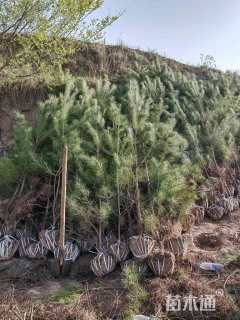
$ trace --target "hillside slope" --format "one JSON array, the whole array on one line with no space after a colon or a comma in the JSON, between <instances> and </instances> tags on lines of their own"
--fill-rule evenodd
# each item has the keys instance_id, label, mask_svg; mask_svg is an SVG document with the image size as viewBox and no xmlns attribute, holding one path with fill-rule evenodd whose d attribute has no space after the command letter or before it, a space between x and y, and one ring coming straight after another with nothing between
<instances>
[{"instance_id":1,"label":"hillside slope","mask_svg":"<svg viewBox=\"0 0 240 320\"><path fill-rule=\"evenodd\" d=\"M240 81L239 76L205 68L191 67L153 54L121 47L83 44L66 67L71 73L59 73L51 83L48 79L23 80L13 84L2 86L0 94L0 123L2 144L11 146L0 158L0 231L4 236L1 242L0 258L7 261L0 264L0 278L12 278L17 286L19 277L26 284L59 275L58 261L60 251L58 245L62 151L69 147L67 187L65 265L63 272L82 282L77 287L66 280L70 287L65 291L65 280L21 291L28 296L34 293L40 297L49 288L63 304L45 302L35 311L39 319L46 318L45 313L57 308L68 319L75 319L80 308L103 314L102 319L119 319L142 312L165 318L166 297L170 294L184 297L193 294L199 297L215 294L220 288L222 294L217 299L216 319L239 318L239 260L240 150ZM35 310L17 293L17 297L11 297L10 304L4 304L0 313L12 309L11 302L16 308ZM222 273L202 271L198 264L205 261L223 263ZM211 319L211 314L194 313L190 310L185 314L166 314L173 319L183 315L186 319ZM106 303L112 296L113 304ZM85 312L79 317L85 319ZM233 286L237 288L232 295Z\"/></svg>"},{"instance_id":2,"label":"hillside slope","mask_svg":"<svg viewBox=\"0 0 240 320\"><path fill-rule=\"evenodd\" d=\"M179 71L191 75L199 79L205 80L209 79L209 69L205 67L196 67L180 63L174 60L163 57L157 54L129 48L121 45L115 46L99 44L81 43L77 51L65 68L71 72L75 76L80 76L89 79L94 79L107 76L113 81L117 82L131 70L137 70L140 68L146 68L152 63L157 60L168 65L174 71ZM28 120L33 121L35 112L38 102L46 99L49 92L48 84L44 79L36 77L34 80L26 78L21 79L13 84L5 84L0 87L0 145L6 145L11 141L15 112L18 111L23 112ZM221 72L216 70L211 70L215 74L221 76Z\"/></svg>"}]
</instances>

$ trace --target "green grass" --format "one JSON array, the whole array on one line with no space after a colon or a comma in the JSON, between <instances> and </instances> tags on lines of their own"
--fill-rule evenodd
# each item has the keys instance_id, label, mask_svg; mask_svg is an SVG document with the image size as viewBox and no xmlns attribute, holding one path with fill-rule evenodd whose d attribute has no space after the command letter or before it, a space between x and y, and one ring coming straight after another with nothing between
<instances>
[{"instance_id":1,"label":"green grass","mask_svg":"<svg viewBox=\"0 0 240 320\"><path fill-rule=\"evenodd\" d=\"M236 254L224 255L220 260L219 258L218 262L223 264L234 263L239 263L240 265L240 256L236 251Z\"/></svg>"},{"instance_id":2,"label":"green grass","mask_svg":"<svg viewBox=\"0 0 240 320\"><path fill-rule=\"evenodd\" d=\"M81 288L81 286L77 284L66 284L63 289L56 293L50 296L50 300L54 302L56 302L68 305L71 304L76 303L79 299L81 295L83 292L83 288Z\"/></svg>"}]
</instances>

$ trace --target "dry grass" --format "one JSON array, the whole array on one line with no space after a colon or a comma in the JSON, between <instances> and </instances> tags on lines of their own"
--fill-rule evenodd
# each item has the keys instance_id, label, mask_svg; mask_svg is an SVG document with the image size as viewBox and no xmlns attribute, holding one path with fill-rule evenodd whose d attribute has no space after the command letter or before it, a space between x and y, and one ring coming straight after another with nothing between
<instances>
[{"instance_id":1,"label":"dry grass","mask_svg":"<svg viewBox=\"0 0 240 320\"><path fill-rule=\"evenodd\" d=\"M190 294L198 298L207 295L214 295L216 298L216 312L192 312L188 310L175 313L168 313L168 316L172 319L235 319L233 318L226 318L230 315L240 314L239 309L236 304L226 292L222 295L217 295L218 283L204 277L199 276L195 277L190 277L183 273L179 273L176 277L178 279L158 279L150 280L148 284L148 289L151 293L150 304L153 308L148 311L158 316L166 314L166 297L169 295L173 296L180 295L182 303L184 298L190 295Z\"/></svg>"},{"instance_id":2,"label":"dry grass","mask_svg":"<svg viewBox=\"0 0 240 320\"><path fill-rule=\"evenodd\" d=\"M34 301L24 299L19 297L17 298L12 294L5 297L1 297L0 312L0 319L3 320L49 320L88 320L97 320L97 316L93 311L83 308L82 304L80 300L76 303L69 305L58 303L41 303Z\"/></svg>"},{"instance_id":3,"label":"dry grass","mask_svg":"<svg viewBox=\"0 0 240 320\"><path fill-rule=\"evenodd\" d=\"M73 74L88 77L98 77L103 75L107 75L111 78L115 78L118 76L123 74L130 69L136 70L136 64L143 66L141 67L147 66L158 59L159 59L175 70L190 73L190 74L194 73L198 77L202 79L207 79L209 76L209 69L203 67L188 65L166 57L162 56L157 53L153 52L130 48L122 44L116 45L107 45L96 43L79 43L77 46L78 48L69 63L65 67L69 69ZM213 72L218 73L222 73L214 68Z\"/></svg>"},{"instance_id":4,"label":"dry grass","mask_svg":"<svg viewBox=\"0 0 240 320\"><path fill-rule=\"evenodd\" d=\"M239 297L239 292L234 292L235 298L230 295L229 290L238 289L240 277L239 272L232 272L229 277L230 269L220 276L206 276L188 271L185 265L179 265L176 273L170 278L165 279L155 278L146 279L144 284L149 294L149 300L144 304L142 313L157 316L161 319L195 319L199 320L222 319L235 320L239 319L240 311L236 298ZM29 298L20 291L12 292L6 296L1 296L0 315L0 320L67 320L105 320L120 319L126 309L128 300L126 292L120 286L119 273L111 276L88 284L80 291L78 299L73 299L71 303L57 302L58 299L41 298L42 300ZM212 294L216 296L216 312L204 313L198 312L194 313L187 311L176 313L166 313L166 298L169 294L174 296L179 295L182 297L192 295L198 297ZM224 295L217 295L216 291L220 289L224 289ZM63 293L65 298L66 292Z\"/></svg>"}]
</instances>

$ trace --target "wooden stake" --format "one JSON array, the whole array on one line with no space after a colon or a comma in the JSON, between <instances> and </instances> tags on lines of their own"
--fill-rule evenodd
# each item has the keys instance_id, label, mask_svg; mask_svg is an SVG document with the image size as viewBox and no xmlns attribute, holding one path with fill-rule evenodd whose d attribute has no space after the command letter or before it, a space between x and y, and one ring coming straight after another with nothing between
<instances>
[{"instance_id":1,"label":"wooden stake","mask_svg":"<svg viewBox=\"0 0 240 320\"><path fill-rule=\"evenodd\" d=\"M59 244L59 248L60 252L59 259L60 270L61 272L64 262L64 255L65 235L65 222L66 202L67 180L67 172L68 152L68 148L65 144L63 152L62 165L62 174L61 193L61 200L60 219L60 227Z\"/></svg>"}]
</instances>

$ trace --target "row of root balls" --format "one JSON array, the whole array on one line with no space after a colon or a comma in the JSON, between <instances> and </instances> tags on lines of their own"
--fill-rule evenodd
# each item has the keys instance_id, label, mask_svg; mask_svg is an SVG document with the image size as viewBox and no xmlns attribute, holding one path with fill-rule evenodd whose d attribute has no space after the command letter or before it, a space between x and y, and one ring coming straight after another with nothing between
<instances>
[{"instance_id":1,"label":"row of root balls","mask_svg":"<svg viewBox=\"0 0 240 320\"><path fill-rule=\"evenodd\" d=\"M186 242L183 236L168 239L158 242L147 235L137 235L131 237L126 241L113 239L108 241L106 246L97 251L95 256L90 263L90 268L97 277L102 277L110 273L116 268L118 263L122 268L135 266L142 275L146 270L148 265L153 273L157 276L163 277L172 274L174 271L176 257L182 257L187 248ZM18 251L18 257L25 257L33 259L40 259L47 256L50 252L57 260L61 254L57 244L59 234L57 230L44 230L39 233L39 240L34 239L19 231L16 236L8 235L4 235L0 240L0 260L8 260L14 257ZM63 256L65 261L70 261L74 262L77 258L81 259L80 254L87 251L93 252L92 246L81 240L77 244L68 240L65 244Z\"/></svg>"}]
</instances>

